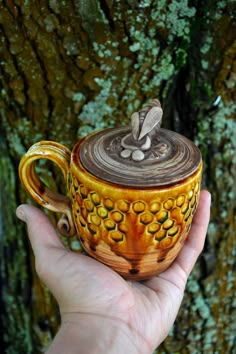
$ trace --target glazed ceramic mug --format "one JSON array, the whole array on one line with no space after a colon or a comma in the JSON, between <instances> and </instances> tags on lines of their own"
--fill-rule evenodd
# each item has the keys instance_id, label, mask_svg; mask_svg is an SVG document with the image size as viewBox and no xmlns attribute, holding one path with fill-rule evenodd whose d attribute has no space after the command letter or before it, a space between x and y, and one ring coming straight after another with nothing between
<instances>
[{"instance_id":1,"label":"glazed ceramic mug","mask_svg":"<svg viewBox=\"0 0 236 354\"><path fill-rule=\"evenodd\" d=\"M58 227L60 232L66 235L77 234L82 246L87 254L110 267L127 279L141 280L146 279L163 271L174 261L188 235L199 198L202 170L202 161L200 152L196 146L186 138L174 132L159 127L162 113L158 100L153 100L149 105L131 117L131 128L113 128L91 134L77 143L71 151L59 143L48 141L44 141L34 144L23 157L19 167L20 178L27 192L41 205L51 210L63 213L64 217L59 220ZM34 162L39 159L48 159L56 163L62 171L70 197L61 195L48 189L40 179L35 170Z\"/></svg>"}]
</instances>

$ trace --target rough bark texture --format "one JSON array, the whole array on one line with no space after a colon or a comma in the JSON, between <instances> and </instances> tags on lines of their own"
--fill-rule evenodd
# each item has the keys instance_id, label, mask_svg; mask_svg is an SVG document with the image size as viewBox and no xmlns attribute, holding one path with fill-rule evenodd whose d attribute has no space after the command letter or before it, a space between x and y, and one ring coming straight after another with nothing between
<instances>
[{"instance_id":1,"label":"rough bark texture","mask_svg":"<svg viewBox=\"0 0 236 354\"><path fill-rule=\"evenodd\" d=\"M236 5L235 0L221 1L132 0L16 1L7 0L0 3L0 63L1 67L0 98L0 168L1 304L1 324L4 335L2 344L6 353L42 353L49 344L57 329L59 322L57 305L47 289L40 283L34 270L34 262L24 227L15 219L15 208L21 202L30 202L19 183L17 169L20 158L33 143L40 140L55 140L71 148L78 139L96 129L126 124L131 113L153 97L159 97L165 110L164 126L175 130L193 139L200 146L205 163L204 184L213 194L212 217L205 249L189 280L180 313L169 336L158 350L158 353L232 353L236 345L235 340L236 306L235 301L236 279L235 273L236 227L235 213L236 143L235 101L236 57ZM38 168L45 180L55 188L64 182L53 165L47 173L47 164L41 163ZM78 242L71 240L69 246L79 250ZM52 223L56 221L56 216L51 214Z\"/></svg>"}]
</instances>

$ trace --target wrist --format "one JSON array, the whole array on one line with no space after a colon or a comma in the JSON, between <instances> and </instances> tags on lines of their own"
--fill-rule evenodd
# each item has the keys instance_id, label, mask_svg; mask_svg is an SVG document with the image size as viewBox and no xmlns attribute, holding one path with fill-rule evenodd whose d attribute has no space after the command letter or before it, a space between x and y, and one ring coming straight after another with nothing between
<instances>
[{"instance_id":1,"label":"wrist","mask_svg":"<svg viewBox=\"0 0 236 354\"><path fill-rule=\"evenodd\" d=\"M106 316L90 314L67 314L62 316L62 322L61 327L50 347L47 352L47 354L60 354L64 353L71 354L105 354L108 350L110 354L117 354L125 352L131 354L152 354L153 350L149 347L148 343L144 340L140 334L134 332L131 327L121 320L119 319Z\"/></svg>"}]
</instances>

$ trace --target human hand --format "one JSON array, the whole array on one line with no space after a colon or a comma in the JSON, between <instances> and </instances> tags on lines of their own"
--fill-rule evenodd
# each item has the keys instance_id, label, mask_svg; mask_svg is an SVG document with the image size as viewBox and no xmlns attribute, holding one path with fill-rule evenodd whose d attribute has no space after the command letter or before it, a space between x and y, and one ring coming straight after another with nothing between
<instances>
[{"instance_id":1,"label":"human hand","mask_svg":"<svg viewBox=\"0 0 236 354\"><path fill-rule=\"evenodd\" d=\"M203 248L210 215L210 194L206 191L201 191L199 205L194 217L190 233L179 255L170 267L162 273L148 280L141 282L126 281L108 267L85 255L76 253L65 248L45 214L38 209L28 205L21 205L17 210L17 216L27 224L30 241L35 255L36 269L39 276L52 292L59 304L62 323L61 328L47 352L48 354L59 353L99 354L106 352L112 353L151 354L165 338L168 334L177 315L182 300L187 279L197 259Z\"/></svg>"}]
</instances>

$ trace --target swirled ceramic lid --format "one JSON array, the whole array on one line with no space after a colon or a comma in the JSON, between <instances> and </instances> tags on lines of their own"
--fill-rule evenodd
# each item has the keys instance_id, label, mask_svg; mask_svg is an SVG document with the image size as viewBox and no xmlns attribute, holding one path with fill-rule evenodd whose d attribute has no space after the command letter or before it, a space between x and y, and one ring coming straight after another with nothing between
<instances>
[{"instance_id":1,"label":"swirled ceramic lid","mask_svg":"<svg viewBox=\"0 0 236 354\"><path fill-rule=\"evenodd\" d=\"M201 163L201 153L194 143L185 137L175 132L160 128L162 113L159 101L155 99L139 112L135 112L131 117L131 128L123 127L104 130L88 136L83 142L80 149L80 160L85 169L97 177L114 184L125 186L138 188L157 187L162 187L180 182L194 173Z\"/></svg>"}]
</instances>

